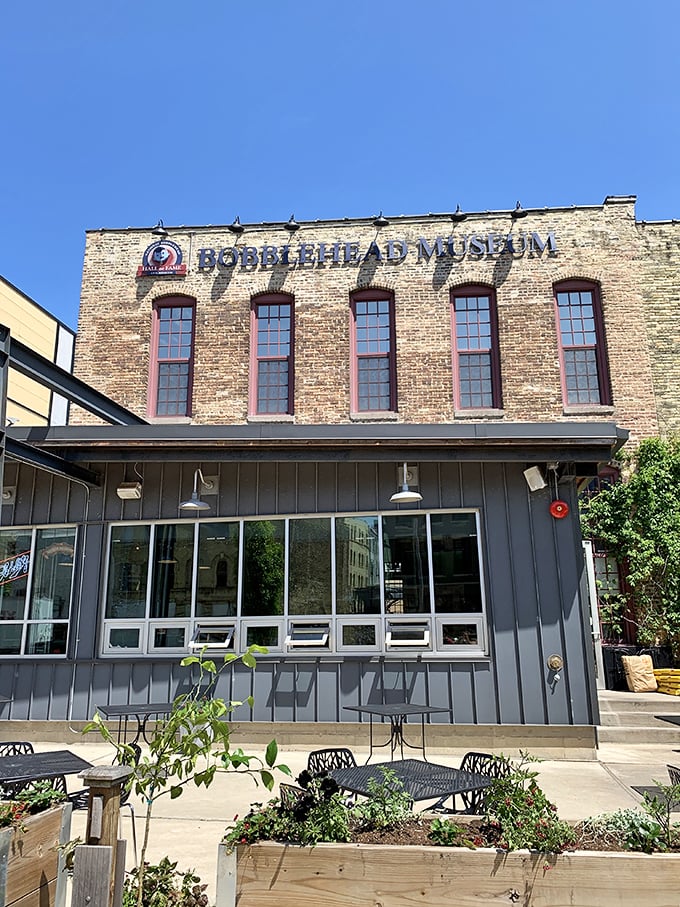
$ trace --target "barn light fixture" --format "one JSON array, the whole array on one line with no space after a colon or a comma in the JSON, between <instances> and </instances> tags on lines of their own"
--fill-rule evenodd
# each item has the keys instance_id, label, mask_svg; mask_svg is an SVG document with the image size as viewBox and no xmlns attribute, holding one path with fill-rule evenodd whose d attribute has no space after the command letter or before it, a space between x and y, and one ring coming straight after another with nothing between
<instances>
[{"instance_id":1,"label":"barn light fixture","mask_svg":"<svg viewBox=\"0 0 680 907\"><path fill-rule=\"evenodd\" d=\"M512 218L521 218L526 216L528 212L524 209L522 207L518 199L515 209L511 213Z\"/></svg>"},{"instance_id":2,"label":"barn light fixture","mask_svg":"<svg viewBox=\"0 0 680 907\"><path fill-rule=\"evenodd\" d=\"M284 224L285 229L292 233L296 231L300 228L300 225L296 222L293 214L291 214L289 221Z\"/></svg>"},{"instance_id":3,"label":"barn light fixture","mask_svg":"<svg viewBox=\"0 0 680 907\"><path fill-rule=\"evenodd\" d=\"M466 213L462 211L460 205L458 204L455 211L451 214L451 218L453 222L458 222L462 221L466 219L467 215Z\"/></svg>"},{"instance_id":4,"label":"barn light fixture","mask_svg":"<svg viewBox=\"0 0 680 907\"><path fill-rule=\"evenodd\" d=\"M409 472L407 463L403 463L403 482L401 486L401 490L393 494L390 499L390 503L416 503L422 501L422 495L416 491L410 489L408 484Z\"/></svg>"},{"instance_id":5,"label":"barn light fixture","mask_svg":"<svg viewBox=\"0 0 680 907\"><path fill-rule=\"evenodd\" d=\"M162 238L167 237L169 234L165 228L162 219L160 219L151 231L152 235L158 236Z\"/></svg>"},{"instance_id":6,"label":"barn light fixture","mask_svg":"<svg viewBox=\"0 0 680 907\"><path fill-rule=\"evenodd\" d=\"M383 227L389 225L389 221L383 214L381 210L379 214L376 218L374 218L373 222L374 226L379 227Z\"/></svg>"},{"instance_id":7,"label":"barn light fixture","mask_svg":"<svg viewBox=\"0 0 680 907\"><path fill-rule=\"evenodd\" d=\"M181 510L197 512L202 511L206 511L211 509L209 504L201 500L198 493L198 482L200 478L202 487L212 491L214 485L213 481L205 479L200 468L196 468L194 475L193 490L190 499L179 503L179 509Z\"/></svg>"},{"instance_id":8,"label":"barn light fixture","mask_svg":"<svg viewBox=\"0 0 680 907\"><path fill-rule=\"evenodd\" d=\"M239 217L237 216L232 223L228 225L228 229L235 234L240 234L244 232L244 228L240 221Z\"/></svg>"}]
</instances>

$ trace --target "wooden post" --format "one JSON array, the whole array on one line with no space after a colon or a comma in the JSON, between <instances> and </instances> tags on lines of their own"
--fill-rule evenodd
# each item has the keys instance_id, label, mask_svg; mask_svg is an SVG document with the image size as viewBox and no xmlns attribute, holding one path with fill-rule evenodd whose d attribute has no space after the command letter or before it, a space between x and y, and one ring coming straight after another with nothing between
<instances>
[{"instance_id":1,"label":"wooden post","mask_svg":"<svg viewBox=\"0 0 680 907\"><path fill-rule=\"evenodd\" d=\"M113 907L116 888L116 868L121 866L117 856L120 803L122 786L133 771L132 767L123 765L95 766L82 772L79 776L89 788L88 816L87 820L86 845L94 845L111 849L111 856L108 874L108 906Z\"/></svg>"}]
</instances>

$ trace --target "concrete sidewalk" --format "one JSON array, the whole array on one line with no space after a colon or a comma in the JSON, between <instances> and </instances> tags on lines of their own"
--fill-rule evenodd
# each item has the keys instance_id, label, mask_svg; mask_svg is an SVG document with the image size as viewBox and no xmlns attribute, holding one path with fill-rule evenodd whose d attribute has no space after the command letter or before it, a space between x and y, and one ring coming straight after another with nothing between
<instances>
[{"instance_id":1,"label":"concrete sidewalk","mask_svg":"<svg viewBox=\"0 0 680 907\"><path fill-rule=\"evenodd\" d=\"M217 846L235 815L243 816L254 802L266 802L276 791L271 794L248 775L219 774L208 789L189 786L179 799L162 798L155 804L147 856L152 863L166 855L178 863L178 869L193 869L208 886L208 894L213 902L215 891ZM666 763L680 764L680 734L677 750L666 744L632 745L603 744L598 751L598 761L542 761L536 764L541 787L556 804L561 818L575 820L618 809L638 806L642 799L631 789L631 785L650 784L657 780L667 782ZM110 764L113 752L112 748L100 741L83 737L67 747L94 764ZM307 750L286 749L280 752L279 761L288 765L294 777L306 766ZM428 761L457 766L465 753L461 752L428 752ZM131 799L135 811L137 833L140 849L144 830L145 805L134 795ZM123 835L128 839L128 868L134 864L130 827L129 810L123 810ZM86 822L85 811L73 813L72 837L84 837ZM242 745L245 753L262 754L262 747ZM46 751L61 747L52 743L36 744L36 749ZM359 762L366 761L368 750L356 749L355 754ZM70 778L69 787L79 786L79 778ZM280 775L277 782L288 780ZM373 762L380 761L374 752Z\"/></svg>"}]
</instances>

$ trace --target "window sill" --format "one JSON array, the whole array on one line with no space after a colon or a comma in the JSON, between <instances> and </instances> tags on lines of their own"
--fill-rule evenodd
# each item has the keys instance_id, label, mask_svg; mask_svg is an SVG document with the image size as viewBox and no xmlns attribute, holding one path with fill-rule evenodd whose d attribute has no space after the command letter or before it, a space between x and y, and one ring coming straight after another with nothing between
<instances>
[{"instance_id":1,"label":"window sill","mask_svg":"<svg viewBox=\"0 0 680 907\"><path fill-rule=\"evenodd\" d=\"M250 423L284 423L282 422L293 423L295 420L294 414L271 413L273 414L252 414L247 416L247 422Z\"/></svg>"},{"instance_id":2,"label":"window sill","mask_svg":"<svg viewBox=\"0 0 680 907\"><path fill-rule=\"evenodd\" d=\"M591 415L595 414L600 415L613 415L615 410L613 406L609 405L591 404L592 405L569 406L564 406L563 411L564 415L576 416L577 415Z\"/></svg>"},{"instance_id":3,"label":"window sill","mask_svg":"<svg viewBox=\"0 0 680 907\"><path fill-rule=\"evenodd\" d=\"M482 418L491 419L502 419L505 417L505 413L503 409L498 409L491 408L487 409L474 409L454 410L454 419L478 419Z\"/></svg>"},{"instance_id":4,"label":"window sill","mask_svg":"<svg viewBox=\"0 0 680 907\"><path fill-rule=\"evenodd\" d=\"M350 412L350 420L358 422L365 421L399 421L399 415L395 412Z\"/></svg>"},{"instance_id":5,"label":"window sill","mask_svg":"<svg viewBox=\"0 0 680 907\"><path fill-rule=\"evenodd\" d=\"M151 424L192 424L192 418L188 416L149 416L147 421Z\"/></svg>"}]
</instances>

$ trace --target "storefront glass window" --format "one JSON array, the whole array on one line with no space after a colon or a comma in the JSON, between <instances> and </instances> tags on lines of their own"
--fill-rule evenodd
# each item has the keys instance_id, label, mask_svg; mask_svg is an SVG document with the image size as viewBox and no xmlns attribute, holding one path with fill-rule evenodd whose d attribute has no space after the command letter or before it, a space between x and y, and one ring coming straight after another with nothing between
<instances>
[{"instance_id":1,"label":"storefront glass window","mask_svg":"<svg viewBox=\"0 0 680 907\"><path fill-rule=\"evenodd\" d=\"M151 599L151 618L190 617L193 568L194 524L183 524L161 525L156 527L154 547L152 595Z\"/></svg>"},{"instance_id":2,"label":"storefront glass window","mask_svg":"<svg viewBox=\"0 0 680 907\"><path fill-rule=\"evenodd\" d=\"M283 615L285 554L284 548L285 532L285 524L283 520L260 520L244 522L243 598L242 614L246 616L269 616Z\"/></svg>"},{"instance_id":3,"label":"storefront glass window","mask_svg":"<svg viewBox=\"0 0 680 907\"><path fill-rule=\"evenodd\" d=\"M0 655L65 655L67 651L67 640L73 581L76 531L73 527L51 527L31 530L0 530Z\"/></svg>"},{"instance_id":4,"label":"storefront glass window","mask_svg":"<svg viewBox=\"0 0 680 907\"><path fill-rule=\"evenodd\" d=\"M389 614L424 613L430 611L429 565L425 515L401 515L383 517L383 546L385 611Z\"/></svg>"},{"instance_id":5,"label":"storefront glass window","mask_svg":"<svg viewBox=\"0 0 680 907\"><path fill-rule=\"evenodd\" d=\"M330 519L290 519L288 610L290 614L301 615L325 615L331 613L331 574Z\"/></svg>"},{"instance_id":6,"label":"storefront glass window","mask_svg":"<svg viewBox=\"0 0 680 907\"><path fill-rule=\"evenodd\" d=\"M199 527L196 614L201 617L235 616L237 609L238 575L239 523L215 522L217 523L201 523Z\"/></svg>"},{"instance_id":7,"label":"storefront glass window","mask_svg":"<svg viewBox=\"0 0 680 907\"><path fill-rule=\"evenodd\" d=\"M380 591L381 586L380 573L378 527L379 521L377 516L356 516L354 517L340 517L335 519L335 564L336 586L336 609L338 614L379 614L381 610Z\"/></svg>"},{"instance_id":8,"label":"storefront glass window","mask_svg":"<svg viewBox=\"0 0 680 907\"><path fill-rule=\"evenodd\" d=\"M150 526L145 525L112 526L111 536L106 611L106 618L144 618L146 614L147 584L149 561Z\"/></svg>"},{"instance_id":9,"label":"storefront glass window","mask_svg":"<svg viewBox=\"0 0 680 907\"><path fill-rule=\"evenodd\" d=\"M480 613L482 609L482 602L479 565L477 531L475 515L470 513L457 513L453 514L432 514L431 519L431 530L434 585L434 604L436 613L454 613L459 612Z\"/></svg>"}]
</instances>

